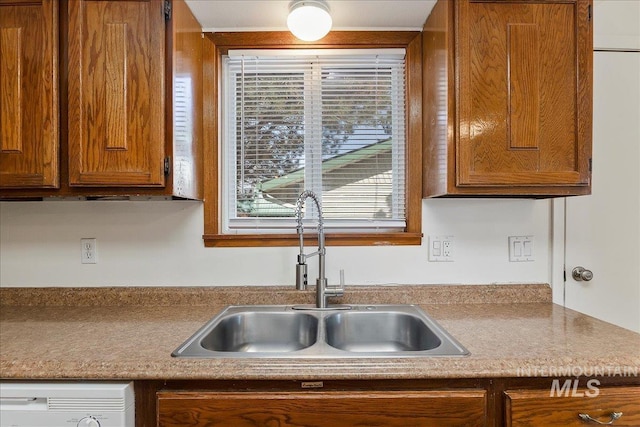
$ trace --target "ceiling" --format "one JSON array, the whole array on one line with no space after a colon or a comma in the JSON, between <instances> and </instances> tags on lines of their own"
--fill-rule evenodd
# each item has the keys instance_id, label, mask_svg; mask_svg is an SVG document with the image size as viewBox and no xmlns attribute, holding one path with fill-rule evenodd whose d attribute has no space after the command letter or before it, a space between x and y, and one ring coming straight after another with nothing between
<instances>
[{"instance_id":1,"label":"ceiling","mask_svg":"<svg viewBox=\"0 0 640 427\"><path fill-rule=\"evenodd\" d=\"M421 30L426 19L437 0L327 0L330 7L333 20L333 30ZM185 0L202 26L205 32L240 31L259 31L286 30L286 19L288 12L289 0Z\"/></svg>"}]
</instances>

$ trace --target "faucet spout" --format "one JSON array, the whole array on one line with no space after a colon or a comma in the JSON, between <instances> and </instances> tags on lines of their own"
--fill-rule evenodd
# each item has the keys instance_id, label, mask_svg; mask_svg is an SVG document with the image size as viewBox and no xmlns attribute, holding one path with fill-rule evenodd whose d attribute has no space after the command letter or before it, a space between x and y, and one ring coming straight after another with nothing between
<instances>
[{"instance_id":1,"label":"faucet spout","mask_svg":"<svg viewBox=\"0 0 640 427\"><path fill-rule=\"evenodd\" d=\"M296 230L299 237L299 254L297 258L296 273L296 288L300 290L306 289L307 285L307 268L306 259L318 255L318 277L316 281L316 306L319 308L326 308L328 303L328 297L333 296L341 296L343 292L341 288L334 287L328 288L325 270L325 261L326 251L324 237L324 231L323 214L321 204L316 194L309 190L305 190L299 196L296 203L295 213L297 224ZM304 253L304 232L302 212L303 207L307 199L311 199L314 203L318 212L317 233L318 247L317 251L307 254Z\"/></svg>"}]
</instances>

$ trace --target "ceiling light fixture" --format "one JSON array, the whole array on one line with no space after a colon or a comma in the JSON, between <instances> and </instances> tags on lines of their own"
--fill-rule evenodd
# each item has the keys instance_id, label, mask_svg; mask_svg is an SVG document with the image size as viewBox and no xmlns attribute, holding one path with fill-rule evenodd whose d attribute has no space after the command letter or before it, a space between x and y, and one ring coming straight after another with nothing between
<instances>
[{"instance_id":1,"label":"ceiling light fixture","mask_svg":"<svg viewBox=\"0 0 640 427\"><path fill-rule=\"evenodd\" d=\"M304 41L315 41L324 37L331 30L332 22L329 6L325 0L292 0L289 5L289 14L287 20L287 25L290 31L298 38Z\"/></svg>"}]
</instances>

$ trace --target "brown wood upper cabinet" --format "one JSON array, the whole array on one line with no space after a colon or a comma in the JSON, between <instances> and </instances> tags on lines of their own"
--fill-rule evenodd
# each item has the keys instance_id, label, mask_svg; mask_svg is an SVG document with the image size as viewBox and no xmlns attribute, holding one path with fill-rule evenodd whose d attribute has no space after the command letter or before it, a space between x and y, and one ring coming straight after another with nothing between
<instances>
[{"instance_id":1,"label":"brown wood upper cabinet","mask_svg":"<svg viewBox=\"0 0 640 427\"><path fill-rule=\"evenodd\" d=\"M16 1L0 0L0 100L2 181L0 185L0 199L13 199L51 197L105 197L152 196L202 199L202 29L184 1L132 0ZM60 77L58 82L58 39L60 39ZM57 93L58 83L64 95L58 103Z\"/></svg>"},{"instance_id":2,"label":"brown wood upper cabinet","mask_svg":"<svg viewBox=\"0 0 640 427\"><path fill-rule=\"evenodd\" d=\"M69 105L69 182L71 186L163 186L165 182L164 169L164 138L165 132L164 109L165 94L164 90L165 24L162 1L104 1L78 0L69 2Z\"/></svg>"},{"instance_id":3,"label":"brown wood upper cabinet","mask_svg":"<svg viewBox=\"0 0 640 427\"><path fill-rule=\"evenodd\" d=\"M592 37L591 0L557 1L485 1L463 0L454 2L439 0L426 23L423 34L424 86L424 151L423 196L520 196L543 197L590 194L590 181L592 102Z\"/></svg>"},{"instance_id":4,"label":"brown wood upper cabinet","mask_svg":"<svg viewBox=\"0 0 640 427\"><path fill-rule=\"evenodd\" d=\"M58 149L59 145L58 62L58 0L43 0L39 2L0 0L0 188L29 188L38 187L57 188L59 184L59 170Z\"/></svg>"}]
</instances>

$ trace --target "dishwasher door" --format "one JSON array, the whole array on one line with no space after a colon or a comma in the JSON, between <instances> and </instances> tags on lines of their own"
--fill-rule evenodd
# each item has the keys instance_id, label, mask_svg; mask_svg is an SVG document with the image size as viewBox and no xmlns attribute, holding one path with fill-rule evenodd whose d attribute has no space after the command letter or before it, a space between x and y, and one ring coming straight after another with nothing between
<instances>
[{"instance_id":1,"label":"dishwasher door","mask_svg":"<svg viewBox=\"0 0 640 427\"><path fill-rule=\"evenodd\" d=\"M135 427L135 411L133 382L0 382L0 427Z\"/></svg>"}]
</instances>

